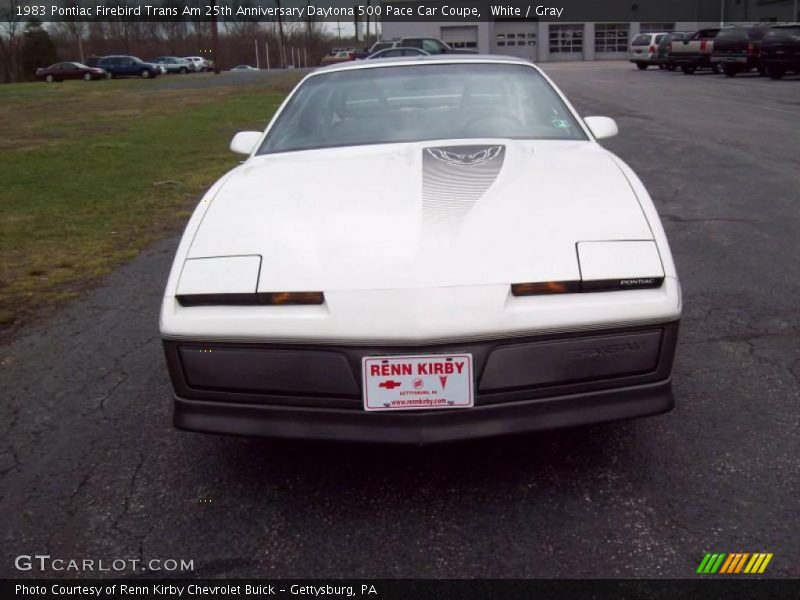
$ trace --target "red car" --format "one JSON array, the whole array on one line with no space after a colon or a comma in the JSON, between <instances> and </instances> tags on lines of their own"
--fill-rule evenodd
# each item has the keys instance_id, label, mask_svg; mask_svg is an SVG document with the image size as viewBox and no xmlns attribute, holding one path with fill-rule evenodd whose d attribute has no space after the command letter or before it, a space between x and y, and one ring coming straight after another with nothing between
<instances>
[{"instance_id":1,"label":"red car","mask_svg":"<svg viewBox=\"0 0 800 600\"><path fill-rule=\"evenodd\" d=\"M108 77L108 73L104 69L89 67L83 64L76 62L60 62L45 68L40 68L36 70L36 77L50 83L56 81L62 81L68 79L82 79L86 81L90 81L96 79L104 79Z\"/></svg>"}]
</instances>

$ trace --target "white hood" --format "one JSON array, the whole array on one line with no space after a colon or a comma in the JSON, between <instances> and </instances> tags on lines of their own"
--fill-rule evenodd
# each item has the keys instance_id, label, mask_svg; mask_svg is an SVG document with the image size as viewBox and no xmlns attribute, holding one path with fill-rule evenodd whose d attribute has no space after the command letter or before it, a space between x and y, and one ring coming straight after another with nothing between
<instances>
[{"instance_id":1,"label":"white hood","mask_svg":"<svg viewBox=\"0 0 800 600\"><path fill-rule=\"evenodd\" d=\"M214 198L191 244L188 258L246 255L261 255L258 291L347 290L414 288L580 279L575 243L596 240L653 240L648 223L626 177L605 150L590 142L557 141L461 140L317 150L252 158L234 172Z\"/></svg>"}]
</instances>

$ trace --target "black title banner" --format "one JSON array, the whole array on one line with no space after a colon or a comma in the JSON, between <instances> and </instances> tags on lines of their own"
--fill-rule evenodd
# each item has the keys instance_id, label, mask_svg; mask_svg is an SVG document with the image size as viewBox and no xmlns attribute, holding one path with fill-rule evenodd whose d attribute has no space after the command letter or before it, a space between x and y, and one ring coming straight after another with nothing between
<instances>
[{"instance_id":1,"label":"black title banner","mask_svg":"<svg viewBox=\"0 0 800 600\"><path fill-rule=\"evenodd\" d=\"M747 577L713 578L700 576L696 579L678 580L360 580L258 580L254 579L174 580L131 579L0 580L0 596L4 599L31 599L56 600L86 598L106 600L130 599L149 600L194 599L207 598L211 599L340 600L532 600L573 600L621 600L636 599L673 600L677 598L739 600L782 599L797 598L800 591L800 580L767 580Z\"/></svg>"},{"instance_id":2,"label":"black title banner","mask_svg":"<svg viewBox=\"0 0 800 600\"><path fill-rule=\"evenodd\" d=\"M721 0L559 0L540 2L521 0L493 1L487 0L181 0L3 0L11 4L11 17L22 20L34 18L44 21L140 21L147 22L170 21L299 21L351 21L360 20L424 22L469 22L499 20L518 20L564 22L686 22L719 21L721 16Z\"/></svg>"}]
</instances>

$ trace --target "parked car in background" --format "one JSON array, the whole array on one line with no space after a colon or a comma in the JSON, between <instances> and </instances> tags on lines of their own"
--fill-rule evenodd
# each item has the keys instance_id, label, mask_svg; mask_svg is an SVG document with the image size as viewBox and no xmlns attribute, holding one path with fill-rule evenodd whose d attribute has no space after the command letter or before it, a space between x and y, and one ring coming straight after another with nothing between
<instances>
[{"instance_id":1,"label":"parked car in background","mask_svg":"<svg viewBox=\"0 0 800 600\"><path fill-rule=\"evenodd\" d=\"M232 72L251 72L258 71L260 70L256 68L249 65L239 65L229 70Z\"/></svg>"},{"instance_id":2,"label":"parked car in background","mask_svg":"<svg viewBox=\"0 0 800 600\"><path fill-rule=\"evenodd\" d=\"M175 73L186 74L194 70L193 65L185 59L179 57L169 56L162 56L154 60L153 63L164 67L167 73Z\"/></svg>"},{"instance_id":3,"label":"parked car in background","mask_svg":"<svg viewBox=\"0 0 800 600\"><path fill-rule=\"evenodd\" d=\"M157 76L166 72L164 68L156 64L145 62L135 56L123 55L110 55L102 58L98 63L99 67L105 70L113 77L137 76L143 78L152 78Z\"/></svg>"},{"instance_id":4,"label":"parked car in background","mask_svg":"<svg viewBox=\"0 0 800 600\"><path fill-rule=\"evenodd\" d=\"M407 47L391 47L374 53L367 57L370 59L374 59L409 56L429 56L429 53L419 48Z\"/></svg>"},{"instance_id":5,"label":"parked car in background","mask_svg":"<svg viewBox=\"0 0 800 600\"><path fill-rule=\"evenodd\" d=\"M667 37L667 33L640 33L632 40L629 50L629 60L637 66L640 70L644 70L653 65L657 65L661 68L665 67L658 62L658 45L663 39Z\"/></svg>"},{"instance_id":6,"label":"parked car in background","mask_svg":"<svg viewBox=\"0 0 800 600\"><path fill-rule=\"evenodd\" d=\"M716 65L729 77L755 69L761 70L759 57L761 41L770 29L771 24L759 23L759 24L728 27L721 29L714 41L714 46L711 58L712 65Z\"/></svg>"},{"instance_id":7,"label":"parked car in background","mask_svg":"<svg viewBox=\"0 0 800 600\"><path fill-rule=\"evenodd\" d=\"M681 42L688 37L692 35L690 32L669 32L659 41L657 48L656 64L670 71L674 71L676 69L676 65L669 58L669 54L671 50L671 46L673 42Z\"/></svg>"},{"instance_id":8,"label":"parked car in background","mask_svg":"<svg viewBox=\"0 0 800 600\"><path fill-rule=\"evenodd\" d=\"M43 80L49 83L63 81L69 79L81 79L88 81L99 79L104 79L108 77L108 73L103 68L94 68L78 62L60 62L45 68L40 68L36 70L35 75L37 79Z\"/></svg>"},{"instance_id":9,"label":"parked car in background","mask_svg":"<svg viewBox=\"0 0 800 600\"><path fill-rule=\"evenodd\" d=\"M787 72L800 73L800 23L774 25L762 40L760 48L760 63L767 75L774 79L781 79Z\"/></svg>"},{"instance_id":10,"label":"parked car in background","mask_svg":"<svg viewBox=\"0 0 800 600\"><path fill-rule=\"evenodd\" d=\"M333 54L329 54L323 57L320 63L321 66L325 66L342 62L350 61L355 60L355 52L346 50L342 50Z\"/></svg>"},{"instance_id":11,"label":"parked car in background","mask_svg":"<svg viewBox=\"0 0 800 600\"><path fill-rule=\"evenodd\" d=\"M453 48L438 38L426 37L403 37L396 44L397 47L413 47L421 49L432 55L445 54L478 54L477 50L465 49L457 49Z\"/></svg>"},{"instance_id":12,"label":"parked car in background","mask_svg":"<svg viewBox=\"0 0 800 600\"><path fill-rule=\"evenodd\" d=\"M711 64L711 57L714 46L714 41L720 29L716 28L698 30L682 41L672 41L669 59L686 74L692 74L699 69L706 68L711 68L715 73L719 71L719 66Z\"/></svg>"},{"instance_id":13,"label":"parked car in background","mask_svg":"<svg viewBox=\"0 0 800 600\"><path fill-rule=\"evenodd\" d=\"M195 68L192 69L196 72L204 72L213 70L214 66L213 62L208 60L203 57L199 56L188 56L183 58L187 61Z\"/></svg>"},{"instance_id":14,"label":"parked car in background","mask_svg":"<svg viewBox=\"0 0 800 600\"><path fill-rule=\"evenodd\" d=\"M370 55L383 50L394 47L396 45L396 41L377 41L370 47L368 51Z\"/></svg>"}]
</instances>

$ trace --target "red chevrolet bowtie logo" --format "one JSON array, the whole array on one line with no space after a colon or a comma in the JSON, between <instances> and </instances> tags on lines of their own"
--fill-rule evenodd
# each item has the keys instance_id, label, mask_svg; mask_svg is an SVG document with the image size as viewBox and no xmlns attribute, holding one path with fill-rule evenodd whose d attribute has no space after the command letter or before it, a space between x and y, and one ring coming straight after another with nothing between
<instances>
[{"instance_id":1,"label":"red chevrolet bowtie logo","mask_svg":"<svg viewBox=\"0 0 800 600\"><path fill-rule=\"evenodd\" d=\"M402 385L402 383L397 381L391 380L387 380L380 383L379 387L391 390Z\"/></svg>"}]
</instances>

